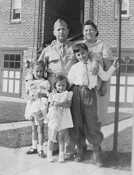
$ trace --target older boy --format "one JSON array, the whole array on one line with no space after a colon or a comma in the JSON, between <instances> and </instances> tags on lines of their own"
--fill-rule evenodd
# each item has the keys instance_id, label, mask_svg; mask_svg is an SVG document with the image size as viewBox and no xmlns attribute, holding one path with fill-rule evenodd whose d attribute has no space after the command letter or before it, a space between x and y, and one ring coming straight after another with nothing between
<instances>
[{"instance_id":1,"label":"older boy","mask_svg":"<svg viewBox=\"0 0 134 175\"><path fill-rule=\"evenodd\" d=\"M96 89L98 81L97 82L98 75L103 81L107 81L111 76L115 70L115 62L106 73L105 71L104 73L103 69L100 64L95 61L91 57L89 54L87 46L83 43L80 43L75 45L74 52L76 57L79 61L79 62L72 66L68 74L68 78L70 83L72 86L73 93L72 106L72 114L74 125L74 129L72 129L72 131L71 136L77 146L77 152L76 161L81 161L83 158L83 148L82 150L83 142L83 136L85 136L88 141L93 145L93 158L96 164L100 163L100 152L101 144L103 137L103 135L100 130L100 123L98 122L97 109L97 102Z\"/></svg>"}]
</instances>

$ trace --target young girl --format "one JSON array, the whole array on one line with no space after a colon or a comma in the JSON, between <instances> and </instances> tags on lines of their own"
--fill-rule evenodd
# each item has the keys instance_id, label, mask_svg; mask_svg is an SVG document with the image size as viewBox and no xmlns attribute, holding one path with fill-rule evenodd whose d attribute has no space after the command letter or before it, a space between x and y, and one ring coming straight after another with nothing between
<instances>
[{"instance_id":1,"label":"young girl","mask_svg":"<svg viewBox=\"0 0 134 175\"><path fill-rule=\"evenodd\" d=\"M27 154L33 154L38 152L38 154L40 157L44 157L45 155L43 151L43 147L44 129L44 119L46 122L46 118L48 103L48 94L50 89L50 85L48 81L44 77L44 64L42 61L38 62L33 63L32 67L33 79L29 80L27 80L26 85L26 90L28 97L28 99L25 111L25 118L32 121L32 146L27 152ZM37 142L38 144L38 151L37 148Z\"/></svg>"},{"instance_id":2,"label":"young girl","mask_svg":"<svg viewBox=\"0 0 134 175\"><path fill-rule=\"evenodd\" d=\"M59 146L59 162L63 162L64 161L64 157L65 143L67 141L68 137L68 128L72 128L73 126L73 124L70 109L71 101L73 93L70 91L68 91L68 89L69 85L66 77L61 75L59 75L58 77L57 75L54 85L54 90L49 96L49 109L47 117L48 117L48 148L47 155L48 161L52 162L53 160L52 154L53 150L53 146L56 141L57 143L57 138L58 136Z\"/></svg>"},{"instance_id":3,"label":"young girl","mask_svg":"<svg viewBox=\"0 0 134 175\"><path fill-rule=\"evenodd\" d=\"M103 135L100 130L100 123L98 122L97 109L97 103L96 90L98 83L98 79L97 81L98 76L104 81L108 81L116 69L116 60L107 72L103 71L103 70L102 66L97 62L99 61L93 61L96 59L92 59L91 55L89 54L87 46L83 43L79 43L78 45L77 43L74 49L74 53L79 62L73 65L70 70L68 74L68 78L71 85L73 85L72 88L73 92L73 96L71 108L74 127L72 131L70 136L77 146L77 152L76 161L81 161L83 158L83 138L88 140L93 146L94 150L93 151L93 158L96 164L101 164L100 155L100 148L103 137Z\"/></svg>"}]
</instances>

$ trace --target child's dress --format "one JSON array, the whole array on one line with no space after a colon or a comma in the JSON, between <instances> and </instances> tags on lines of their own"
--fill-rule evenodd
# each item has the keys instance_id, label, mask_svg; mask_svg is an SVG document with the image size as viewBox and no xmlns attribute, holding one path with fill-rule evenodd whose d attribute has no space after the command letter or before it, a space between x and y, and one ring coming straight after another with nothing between
<instances>
[{"instance_id":1,"label":"child's dress","mask_svg":"<svg viewBox=\"0 0 134 175\"><path fill-rule=\"evenodd\" d=\"M35 126L36 125L37 125L42 121L47 122L47 118L46 118L48 106L48 94L50 89L50 85L48 81L43 79L39 80L33 80L29 81L27 85L28 99L25 111L25 118L29 120L31 120L31 115L34 119Z\"/></svg>"},{"instance_id":2,"label":"child's dress","mask_svg":"<svg viewBox=\"0 0 134 175\"><path fill-rule=\"evenodd\" d=\"M72 128L73 126L72 115L71 117L70 107L64 107L64 105L62 106L56 106L52 104L54 103L59 104L69 102L67 101L71 101L73 94L71 91L65 91L61 93L51 93L49 96L49 100L50 104L48 114L47 116L48 120L48 127L57 131L64 130L62 129Z\"/></svg>"}]
</instances>

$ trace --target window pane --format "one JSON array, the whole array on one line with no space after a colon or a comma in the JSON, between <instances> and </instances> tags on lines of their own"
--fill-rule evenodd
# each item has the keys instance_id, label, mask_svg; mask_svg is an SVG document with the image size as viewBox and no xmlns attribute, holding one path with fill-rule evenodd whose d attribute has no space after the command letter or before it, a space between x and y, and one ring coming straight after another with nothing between
<instances>
[{"instance_id":1,"label":"window pane","mask_svg":"<svg viewBox=\"0 0 134 175\"><path fill-rule=\"evenodd\" d=\"M128 85L134 85L134 77L133 76L131 77L132 76L128 77L127 82Z\"/></svg>"},{"instance_id":2,"label":"window pane","mask_svg":"<svg viewBox=\"0 0 134 175\"><path fill-rule=\"evenodd\" d=\"M8 68L9 66L9 62L5 62L4 60L4 68Z\"/></svg>"},{"instance_id":3,"label":"window pane","mask_svg":"<svg viewBox=\"0 0 134 175\"><path fill-rule=\"evenodd\" d=\"M15 93L19 93L19 80L15 80Z\"/></svg>"},{"instance_id":4,"label":"window pane","mask_svg":"<svg viewBox=\"0 0 134 175\"><path fill-rule=\"evenodd\" d=\"M8 71L3 71L3 76L4 78L8 78Z\"/></svg>"},{"instance_id":5,"label":"window pane","mask_svg":"<svg viewBox=\"0 0 134 175\"><path fill-rule=\"evenodd\" d=\"M13 61L15 60L15 55L11 54L10 55L10 60Z\"/></svg>"},{"instance_id":6,"label":"window pane","mask_svg":"<svg viewBox=\"0 0 134 175\"><path fill-rule=\"evenodd\" d=\"M20 9L13 9L13 19L20 19Z\"/></svg>"},{"instance_id":7,"label":"window pane","mask_svg":"<svg viewBox=\"0 0 134 175\"><path fill-rule=\"evenodd\" d=\"M15 72L15 78L18 79L20 78L20 72Z\"/></svg>"},{"instance_id":8,"label":"window pane","mask_svg":"<svg viewBox=\"0 0 134 175\"><path fill-rule=\"evenodd\" d=\"M134 65L130 65L130 63L127 67L127 72L130 73L134 73Z\"/></svg>"},{"instance_id":9,"label":"window pane","mask_svg":"<svg viewBox=\"0 0 134 175\"><path fill-rule=\"evenodd\" d=\"M4 55L4 61L8 61L9 59L9 55Z\"/></svg>"},{"instance_id":10,"label":"window pane","mask_svg":"<svg viewBox=\"0 0 134 175\"><path fill-rule=\"evenodd\" d=\"M132 95L134 92L133 87L128 87L127 90L127 102L132 103L133 101L133 95Z\"/></svg>"},{"instance_id":11,"label":"window pane","mask_svg":"<svg viewBox=\"0 0 134 175\"><path fill-rule=\"evenodd\" d=\"M14 78L14 72L13 71L9 71L9 78Z\"/></svg>"},{"instance_id":12,"label":"window pane","mask_svg":"<svg viewBox=\"0 0 134 175\"><path fill-rule=\"evenodd\" d=\"M7 92L8 82L8 80L7 79L3 79L3 85L2 90L3 92Z\"/></svg>"},{"instance_id":13,"label":"window pane","mask_svg":"<svg viewBox=\"0 0 134 175\"><path fill-rule=\"evenodd\" d=\"M10 68L14 68L15 66L14 67L14 62L10 62Z\"/></svg>"},{"instance_id":14,"label":"window pane","mask_svg":"<svg viewBox=\"0 0 134 175\"><path fill-rule=\"evenodd\" d=\"M115 89L116 91L115 86L111 86L110 89L110 101L113 102L115 101L115 94L116 93Z\"/></svg>"},{"instance_id":15,"label":"window pane","mask_svg":"<svg viewBox=\"0 0 134 175\"><path fill-rule=\"evenodd\" d=\"M125 102L125 87L120 87L120 102Z\"/></svg>"},{"instance_id":16,"label":"window pane","mask_svg":"<svg viewBox=\"0 0 134 175\"><path fill-rule=\"evenodd\" d=\"M9 80L9 92L12 93L13 93L13 80Z\"/></svg>"},{"instance_id":17,"label":"window pane","mask_svg":"<svg viewBox=\"0 0 134 175\"><path fill-rule=\"evenodd\" d=\"M20 68L20 62L15 62L15 68Z\"/></svg>"},{"instance_id":18,"label":"window pane","mask_svg":"<svg viewBox=\"0 0 134 175\"><path fill-rule=\"evenodd\" d=\"M12 9L18 9L16 8L20 9L21 7L21 0L12 0Z\"/></svg>"},{"instance_id":19,"label":"window pane","mask_svg":"<svg viewBox=\"0 0 134 175\"><path fill-rule=\"evenodd\" d=\"M16 61L20 61L20 55L18 53L16 56Z\"/></svg>"}]
</instances>

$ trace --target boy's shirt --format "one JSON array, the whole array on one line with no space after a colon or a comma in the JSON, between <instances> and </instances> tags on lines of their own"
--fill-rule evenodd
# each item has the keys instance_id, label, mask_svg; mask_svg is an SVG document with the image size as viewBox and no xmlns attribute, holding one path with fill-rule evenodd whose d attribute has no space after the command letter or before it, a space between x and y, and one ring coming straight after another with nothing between
<instances>
[{"instance_id":1,"label":"boy's shirt","mask_svg":"<svg viewBox=\"0 0 134 175\"><path fill-rule=\"evenodd\" d=\"M104 81L108 81L114 72L116 68L113 66L110 67L108 71L105 72L102 67L103 66L99 65L98 70L98 71L97 75L93 75L92 70L93 72L93 66L94 62L93 62L89 60L88 60L87 64L82 63L84 62L79 62L72 66L68 74L68 77L70 84L78 85L83 86L83 85L88 87L90 89L97 87L98 83L98 76ZM87 69L86 67L87 65Z\"/></svg>"}]
</instances>

